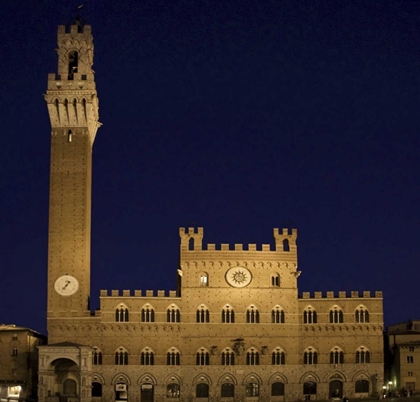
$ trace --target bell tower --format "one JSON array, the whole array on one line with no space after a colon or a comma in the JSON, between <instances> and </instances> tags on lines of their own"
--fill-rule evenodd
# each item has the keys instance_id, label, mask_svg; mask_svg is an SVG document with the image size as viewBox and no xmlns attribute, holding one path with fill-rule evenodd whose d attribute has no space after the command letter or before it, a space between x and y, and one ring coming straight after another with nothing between
<instances>
[{"instance_id":1,"label":"bell tower","mask_svg":"<svg viewBox=\"0 0 420 402\"><path fill-rule=\"evenodd\" d=\"M57 73L48 74L48 87L45 97L51 124L51 150L50 173L49 215L48 260L48 288L47 323L49 329L55 318L89 316L91 231L91 192L92 170L92 149L96 133L100 125L98 118L98 102L93 69L93 40L90 26L82 23L81 19L77 18L70 27L58 26L58 66Z\"/></svg>"}]
</instances>

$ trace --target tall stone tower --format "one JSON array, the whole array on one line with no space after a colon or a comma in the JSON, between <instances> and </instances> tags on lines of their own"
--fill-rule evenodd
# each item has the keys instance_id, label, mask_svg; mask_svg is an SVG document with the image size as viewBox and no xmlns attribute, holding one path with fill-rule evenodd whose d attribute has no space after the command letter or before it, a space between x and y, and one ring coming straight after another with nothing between
<instances>
[{"instance_id":1,"label":"tall stone tower","mask_svg":"<svg viewBox=\"0 0 420 402\"><path fill-rule=\"evenodd\" d=\"M76 19L70 27L58 26L58 71L48 75L48 87L45 97L47 104L51 125L50 198L49 215L48 262L48 302L47 310L48 329L58 317L83 317L89 315L90 279L91 209L92 148L97 130L100 125L98 121L98 102L93 69L93 41L90 25L84 25L80 19Z\"/></svg>"}]
</instances>

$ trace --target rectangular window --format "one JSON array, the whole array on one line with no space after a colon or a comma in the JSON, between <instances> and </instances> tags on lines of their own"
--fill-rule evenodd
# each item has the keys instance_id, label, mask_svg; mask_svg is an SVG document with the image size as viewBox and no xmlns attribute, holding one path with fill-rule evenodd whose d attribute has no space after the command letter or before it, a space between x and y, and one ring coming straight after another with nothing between
<instances>
[{"instance_id":1,"label":"rectangular window","mask_svg":"<svg viewBox=\"0 0 420 402\"><path fill-rule=\"evenodd\" d=\"M407 375L411 377L413 376L413 372L408 372Z\"/></svg>"},{"instance_id":2,"label":"rectangular window","mask_svg":"<svg viewBox=\"0 0 420 402\"><path fill-rule=\"evenodd\" d=\"M407 356L407 363L413 363L414 361L414 360L413 356Z\"/></svg>"},{"instance_id":3,"label":"rectangular window","mask_svg":"<svg viewBox=\"0 0 420 402\"><path fill-rule=\"evenodd\" d=\"M414 347L410 346L412 347L409 347L409 351L412 352L414 352Z\"/></svg>"},{"instance_id":4,"label":"rectangular window","mask_svg":"<svg viewBox=\"0 0 420 402\"><path fill-rule=\"evenodd\" d=\"M202 286L207 287L208 285L208 275L206 274L201 274L200 277L200 286Z\"/></svg>"},{"instance_id":5,"label":"rectangular window","mask_svg":"<svg viewBox=\"0 0 420 402\"><path fill-rule=\"evenodd\" d=\"M20 398L19 397L21 389L21 386L9 386L8 389L8 397Z\"/></svg>"},{"instance_id":6,"label":"rectangular window","mask_svg":"<svg viewBox=\"0 0 420 402\"><path fill-rule=\"evenodd\" d=\"M13 348L12 351L12 356L17 356L18 354L18 349L17 348Z\"/></svg>"}]
</instances>

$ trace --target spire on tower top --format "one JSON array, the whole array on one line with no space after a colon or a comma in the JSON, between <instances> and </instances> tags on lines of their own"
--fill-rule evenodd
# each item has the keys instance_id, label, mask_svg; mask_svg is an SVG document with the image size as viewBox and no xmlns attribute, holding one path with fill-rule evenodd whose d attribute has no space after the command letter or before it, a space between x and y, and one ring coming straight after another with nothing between
<instances>
[{"instance_id":1,"label":"spire on tower top","mask_svg":"<svg viewBox=\"0 0 420 402\"><path fill-rule=\"evenodd\" d=\"M83 28L85 24L83 19L80 14L80 10L85 6L82 4L80 5L78 5L75 9L75 14L76 14L73 21L70 25L75 25L78 27L77 30L79 33L83 32Z\"/></svg>"}]
</instances>

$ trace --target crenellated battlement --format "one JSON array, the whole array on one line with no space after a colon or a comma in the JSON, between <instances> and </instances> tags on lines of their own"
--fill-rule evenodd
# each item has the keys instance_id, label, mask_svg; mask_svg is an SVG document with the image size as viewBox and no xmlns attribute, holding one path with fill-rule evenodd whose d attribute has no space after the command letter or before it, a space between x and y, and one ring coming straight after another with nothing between
<instances>
[{"instance_id":1,"label":"crenellated battlement","mask_svg":"<svg viewBox=\"0 0 420 402\"><path fill-rule=\"evenodd\" d=\"M212 252L217 251L226 251L233 252L237 251L262 252L292 252L296 253L297 247L296 243L297 237L297 229L290 229L284 228L280 231L277 227L273 229L273 233L275 241L274 250L269 243L260 245L252 244L234 244L232 245L224 243L218 245L211 243L208 244L204 250L203 245L204 229L201 227L196 228L190 227L186 228L182 227L179 229L181 254L185 252L210 251Z\"/></svg>"},{"instance_id":2,"label":"crenellated battlement","mask_svg":"<svg viewBox=\"0 0 420 402\"><path fill-rule=\"evenodd\" d=\"M156 290L158 291L151 290L147 290L143 292L142 290L100 290L100 298L109 297L147 297L166 298L164 297L171 298L178 297L176 290L171 290L168 292L164 290Z\"/></svg>"},{"instance_id":3,"label":"crenellated battlement","mask_svg":"<svg viewBox=\"0 0 420 402\"><path fill-rule=\"evenodd\" d=\"M58 33L61 34L79 35L87 34L91 35L91 26L89 25L85 25L81 23L76 23L78 24L73 24L69 26L61 25L58 26Z\"/></svg>"},{"instance_id":4,"label":"crenellated battlement","mask_svg":"<svg viewBox=\"0 0 420 402\"><path fill-rule=\"evenodd\" d=\"M322 291L317 291L313 292L303 292L300 299L323 299L344 298L379 298L379 299L383 298L382 291L376 291L372 293L371 291L361 291L363 292L355 291L349 291L351 292L344 291L340 291L336 292L332 291L328 291L323 293Z\"/></svg>"}]
</instances>

